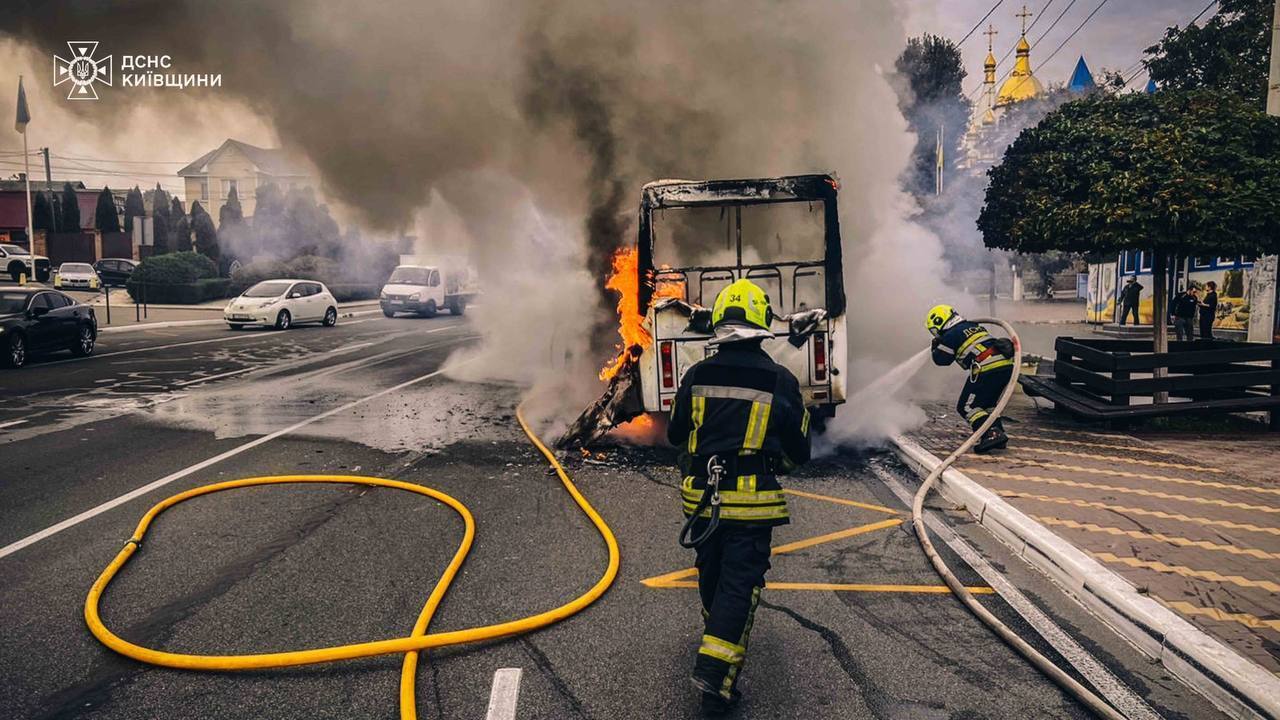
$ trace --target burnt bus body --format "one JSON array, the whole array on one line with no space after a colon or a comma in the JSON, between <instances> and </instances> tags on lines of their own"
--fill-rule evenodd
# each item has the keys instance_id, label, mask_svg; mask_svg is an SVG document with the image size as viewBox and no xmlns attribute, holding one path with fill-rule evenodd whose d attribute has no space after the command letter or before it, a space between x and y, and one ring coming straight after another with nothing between
<instances>
[{"instance_id":1,"label":"burnt bus body","mask_svg":"<svg viewBox=\"0 0 1280 720\"><path fill-rule=\"evenodd\" d=\"M706 344L711 337L709 309L720 289L737 279L748 278L766 290L774 308L773 339L764 341L765 351L797 376L806 403L816 415L829 417L845 399L844 373L847 347L841 241L837 206L838 182L832 175L816 174L759 179L694 181L662 180L645 185L639 215L638 267L641 308L646 308L646 326L654 342L638 359L640 394L646 412L669 412L682 374L694 363L715 351Z\"/></svg>"}]
</instances>

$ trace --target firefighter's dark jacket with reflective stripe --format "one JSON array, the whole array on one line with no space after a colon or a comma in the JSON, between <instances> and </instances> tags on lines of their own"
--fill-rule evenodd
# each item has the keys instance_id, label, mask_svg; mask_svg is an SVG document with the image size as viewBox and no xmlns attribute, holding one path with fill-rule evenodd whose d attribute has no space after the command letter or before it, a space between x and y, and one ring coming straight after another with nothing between
<instances>
[{"instance_id":1,"label":"firefighter's dark jacket with reflective stripe","mask_svg":"<svg viewBox=\"0 0 1280 720\"><path fill-rule=\"evenodd\" d=\"M761 349L759 340L724 344L716 354L692 366L684 375L672 411L667 435L671 443L681 449L682 492L685 515L692 514L707 484L707 461L713 456L724 458L727 471L720 485L721 522L761 525L780 525L789 522L786 501L776 475L785 474L810 459L809 419L796 378Z\"/></svg>"},{"instance_id":2,"label":"firefighter's dark jacket with reflective stripe","mask_svg":"<svg viewBox=\"0 0 1280 720\"><path fill-rule=\"evenodd\" d=\"M947 366L954 361L967 371L975 378L985 371L1012 366L1013 344L1008 340L994 338L979 324L965 320L961 320L942 330L933 344L932 361L939 366Z\"/></svg>"}]
</instances>

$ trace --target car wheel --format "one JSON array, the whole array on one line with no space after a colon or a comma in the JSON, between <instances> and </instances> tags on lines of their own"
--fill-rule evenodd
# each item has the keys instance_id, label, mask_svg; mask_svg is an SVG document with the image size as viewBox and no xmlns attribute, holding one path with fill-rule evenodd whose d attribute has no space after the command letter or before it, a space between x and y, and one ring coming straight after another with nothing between
<instances>
[{"instance_id":1,"label":"car wheel","mask_svg":"<svg viewBox=\"0 0 1280 720\"><path fill-rule=\"evenodd\" d=\"M466 303L464 299L455 299L450 302L450 310L452 315L459 316L464 315Z\"/></svg>"},{"instance_id":2,"label":"car wheel","mask_svg":"<svg viewBox=\"0 0 1280 720\"><path fill-rule=\"evenodd\" d=\"M438 311L436 304L434 300L428 300L426 306L421 311L422 317L429 318L435 317L437 315Z\"/></svg>"},{"instance_id":3,"label":"car wheel","mask_svg":"<svg viewBox=\"0 0 1280 720\"><path fill-rule=\"evenodd\" d=\"M238 323L228 323L229 328L234 331L243 329L244 324Z\"/></svg>"},{"instance_id":4,"label":"car wheel","mask_svg":"<svg viewBox=\"0 0 1280 720\"><path fill-rule=\"evenodd\" d=\"M11 275L12 281L18 283L22 274L22 270L20 265L15 264L9 268L9 274Z\"/></svg>"},{"instance_id":5,"label":"car wheel","mask_svg":"<svg viewBox=\"0 0 1280 720\"><path fill-rule=\"evenodd\" d=\"M323 323L324 326L331 327L335 326L337 321L337 313L335 308L331 307L327 309L327 310L324 316Z\"/></svg>"},{"instance_id":6,"label":"car wheel","mask_svg":"<svg viewBox=\"0 0 1280 720\"><path fill-rule=\"evenodd\" d=\"M392 318L396 315L395 311L385 309L381 312L383 312L384 316L388 318Z\"/></svg>"},{"instance_id":7,"label":"car wheel","mask_svg":"<svg viewBox=\"0 0 1280 720\"><path fill-rule=\"evenodd\" d=\"M93 328L87 324L82 324L79 328L77 339L75 343L70 348L73 354L79 357L84 357L92 354L96 343L96 334Z\"/></svg>"},{"instance_id":8,"label":"car wheel","mask_svg":"<svg viewBox=\"0 0 1280 720\"><path fill-rule=\"evenodd\" d=\"M5 366L13 368L21 368L27 363L27 348L25 337L21 334L15 333L10 335L3 355L0 359Z\"/></svg>"},{"instance_id":9,"label":"car wheel","mask_svg":"<svg viewBox=\"0 0 1280 720\"><path fill-rule=\"evenodd\" d=\"M50 276L50 272L40 272L38 269L35 273L36 277L35 279L40 282L48 282Z\"/></svg>"},{"instance_id":10,"label":"car wheel","mask_svg":"<svg viewBox=\"0 0 1280 720\"><path fill-rule=\"evenodd\" d=\"M278 330L286 330L290 328L291 324L291 314L286 310L281 310L278 315L274 327Z\"/></svg>"}]
</instances>

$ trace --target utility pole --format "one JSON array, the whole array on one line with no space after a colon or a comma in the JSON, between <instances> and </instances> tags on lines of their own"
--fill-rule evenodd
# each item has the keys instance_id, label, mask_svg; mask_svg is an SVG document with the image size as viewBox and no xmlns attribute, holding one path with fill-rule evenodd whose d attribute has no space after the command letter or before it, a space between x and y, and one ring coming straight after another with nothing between
<instances>
[{"instance_id":1,"label":"utility pole","mask_svg":"<svg viewBox=\"0 0 1280 720\"><path fill-rule=\"evenodd\" d=\"M1272 26L1271 52L1267 104L1267 114L1280 117L1280 0L1276 1Z\"/></svg>"},{"instance_id":2,"label":"utility pole","mask_svg":"<svg viewBox=\"0 0 1280 720\"><path fill-rule=\"evenodd\" d=\"M51 169L50 164L50 151L48 147L40 148L44 158L44 163L46 178L46 189L52 191Z\"/></svg>"}]
</instances>

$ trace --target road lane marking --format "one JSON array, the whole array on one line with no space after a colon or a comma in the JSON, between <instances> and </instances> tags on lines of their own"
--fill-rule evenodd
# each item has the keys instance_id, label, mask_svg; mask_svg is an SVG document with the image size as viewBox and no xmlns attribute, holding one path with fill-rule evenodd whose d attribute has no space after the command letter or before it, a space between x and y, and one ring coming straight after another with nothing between
<instances>
[{"instance_id":1,"label":"road lane marking","mask_svg":"<svg viewBox=\"0 0 1280 720\"><path fill-rule=\"evenodd\" d=\"M1233 584L1245 588L1259 588L1272 593L1280 593L1280 584L1272 581L1250 579L1239 575L1224 575L1212 570L1201 570L1179 565L1171 565L1158 561L1150 561L1131 556L1118 556L1109 552L1101 552L1085 551L1095 558L1104 562L1125 565L1132 568L1149 570L1161 573L1178 575L1186 578Z\"/></svg>"},{"instance_id":2,"label":"road lane marking","mask_svg":"<svg viewBox=\"0 0 1280 720\"><path fill-rule=\"evenodd\" d=\"M861 508L894 515L902 514L901 511L877 505L865 503L847 499L791 489L786 489L782 492L789 495L814 499Z\"/></svg>"},{"instance_id":3,"label":"road lane marking","mask_svg":"<svg viewBox=\"0 0 1280 720\"><path fill-rule=\"evenodd\" d=\"M945 585L864 584L821 583L801 582L784 582L766 581L765 588L769 590L798 591L815 591L916 594L951 594L950 588ZM681 580L667 583L660 587L666 588L698 588L698 582ZM987 586L966 586L972 594L995 594L994 590Z\"/></svg>"},{"instance_id":4,"label":"road lane marking","mask_svg":"<svg viewBox=\"0 0 1280 720\"><path fill-rule=\"evenodd\" d=\"M1002 573L998 571L969 544L930 510L923 515L925 524L966 563L1068 663L1114 707L1130 720L1161 720L1160 715L1140 696L1124 683L1033 603ZM881 467L872 465L872 472L905 504L910 505L913 497L897 478Z\"/></svg>"},{"instance_id":5,"label":"road lane marking","mask_svg":"<svg viewBox=\"0 0 1280 720\"><path fill-rule=\"evenodd\" d=\"M1221 519L1207 518L1144 508L1117 505L1100 502L1034 494L1008 490L1001 490L996 493L1002 497L1025 499L1088 508L1104 509L1122 515L1140 515L1210 526L1217 526L1233 529L1266 533L1280 536L1280 527L1270 527Z\"/></svg>"},{"instance_id":6,"label":"road lane marking","mask_svg":"<svg viewBox=\"0 0 1280 720\"><path fill-rule=\"evenodd\" d=\"M1169 608L1189 616L1204 616L1215 620L1239 623L1251 628L1268 628L1273 630L1280 631L1280 619L1263 619L1248 613L1233 613L1210 607L1199 607L1186 602L1178 601L1166 601L1153 595L1152 597L1162 604Z\"/></svg>"},{"instance_id":7,"label":"road lane marking","mask_svg":"<svg viewBox=\"0 0 1280 720\"><path fill-rule=\"evenodd\" d=\"M516 715L522 672L522 668L502 668L495 672L485 720L514 720Z\"/></svg>"},{"instance_id":8,"label":"road lane marking","mask_svg":"<svg viewBox=\"0 0 1280 720\"><path fill-rule=\"evenodd\" d=\"M1255 505L1212 498L1189 496L1150 490L1067 480L1057 478L992 471L970 466L956 469L966 473L1010 480L1020 480L1102 491L1134 494L1146 497L1151 497L1224 507L1270 513L1280 513L1280 507Z\"/></svg>"},{"instance_id":9,"label":"road lane marking","mask_svg":"<svg viewBox=\"0 0 1280 720\"><path fill-rule=\"evenodd\" d=\"M22 549L180 479L321 420L351 409L367 402L425 381L443 374L447 368L442 367L436 370L312 416L291 425L235 447L163 477L12 543L0 549L0 558L4 558ZM473 361L478 355L447 367L451 370L460 365ZM439 347L464 340L464 338L456 340L447 340L430 347Z\"/></svg>"},{"instance_id":10,"label":"road lane marking","mask_svg":"<svg viewBox=\"0 0 1280 720\"><path fill-rule=\"evenodd\" d=\"M1037 520L1047 525L1064 527L1080 531L1126 537L1143 540L1153 540L1183 547L1193 547L1211 551L1224 552L1235 555L1242 555L1264 560L1280 560L1280 553L1270 552L1254 548L1239 547L1234 545L1221 544L1158 533L1133 530L1109 526L1101 526L1096 524L1047 516L1032 516Z\"/></svg>"},{"instance_id":11,"label":"road lane marking","mask_svg":"<svg viewBox=\"0 0 1280 720\"><path fill-rule=\"evenodd\" d=\"M17 420L0 423L0 428L5 428L14 426L26 423L29 420L23 419Z\"/></svg>"},{"instance_id":12,"label":"road lane marking","mask_svg":"<svg viewBox=\"0 0 1280 720\"><path fill-rule=\"evenodd\" d=\"M1093 459L1106 462L1115 462L1142 465L1144 466L1184 470L1214 474L1219 474L1226 471L1216 468L1198 465L1190 465L1178 463L1138 459L1113 455L1101 455L1083 452L1072 451L1017 445L1013 454L1003 456L1012 460L1021 461L1016 452L1021 451Z\"/></svg>"},{"instance_id":13,"label":"road lane marking","mask_svg":"<svg viewBox=\"0 0 1280 720\"><path fill-rule=\"evenodd\" d=\"M196 383L200 383L223 378L245 373L253 371L258 368L249 367L213 375L196 378L174 383L177 386L185 386Z\"/></svg>"},{"instance_id":14,"label":"road lane marking","mask_svg":"<svg viewBox=\"0 0 1280 720\"><path fill-rule=\"evenodd\" d=\"M1280 494L1280 488L1261 487L1215 481L1200 480L1101 468L1091 468L1082 466L1068 465L1011 457L996 458L996 457L975 455L971 459L987 463L1008 462L1048 469L1125 478L1150 480L1201 487L1273 494Z\"/></svg>"}]
</instances>

